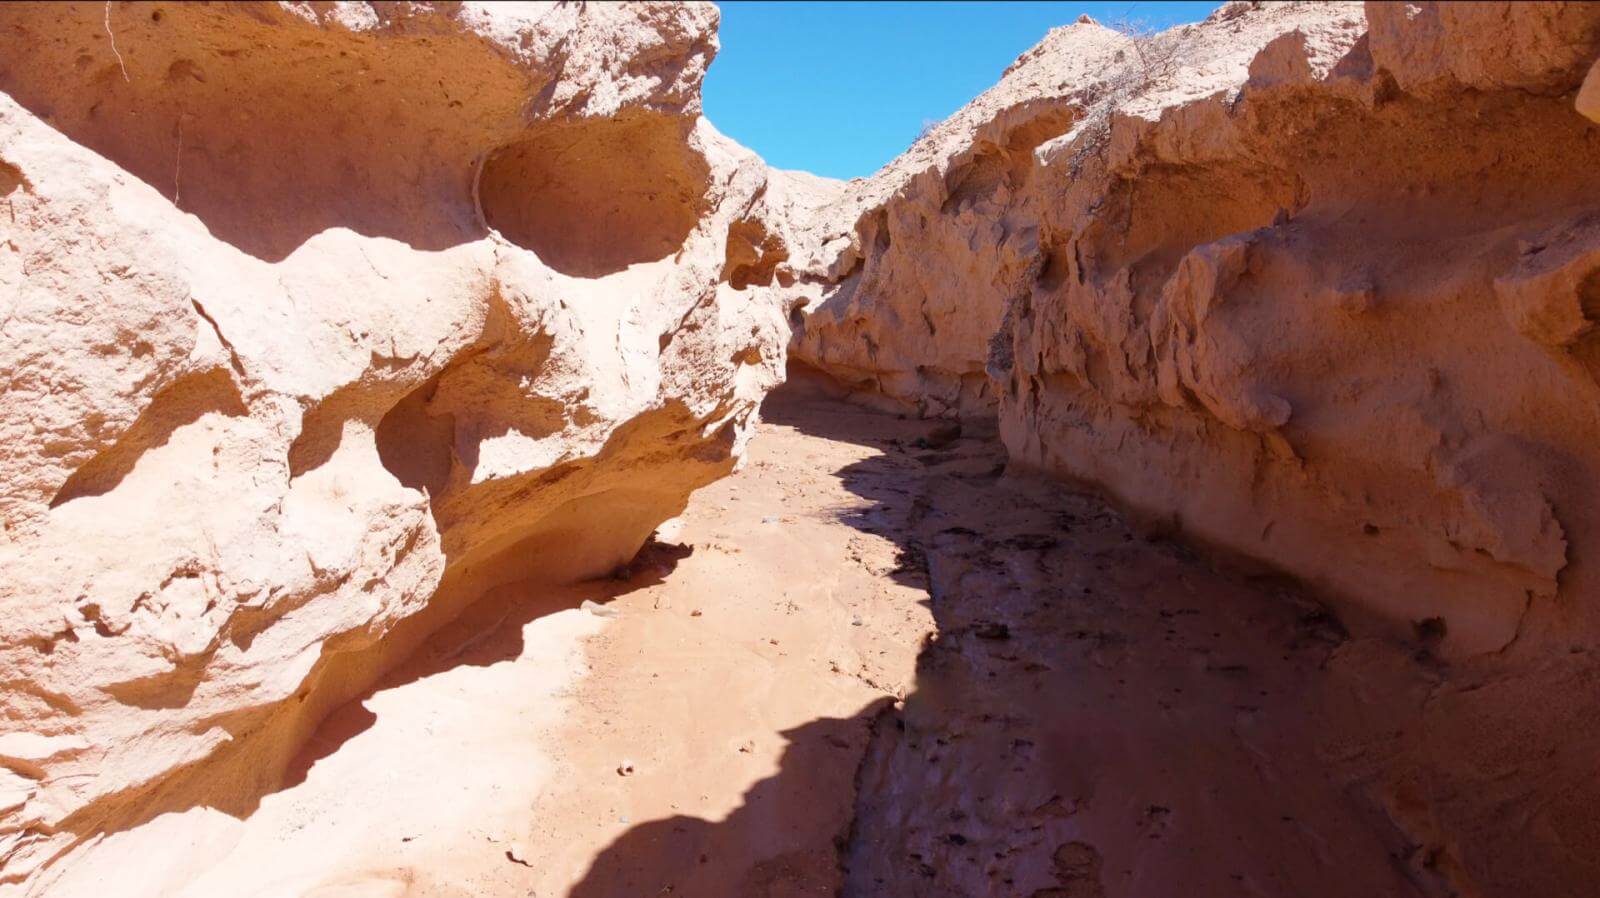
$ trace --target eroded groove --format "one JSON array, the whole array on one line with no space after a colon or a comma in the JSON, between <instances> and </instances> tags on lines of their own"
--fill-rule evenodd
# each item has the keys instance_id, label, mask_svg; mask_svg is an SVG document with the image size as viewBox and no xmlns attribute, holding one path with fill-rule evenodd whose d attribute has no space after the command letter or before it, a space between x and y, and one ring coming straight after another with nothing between
<instances>
[{"instance_id":1,"label":"eroded groove","mask_svg":"<svg viewBox=\"0 0 1600 898\"><path fill-rule=\"evenodd\" d=\"M115 442L74 470L52 499L49 507L54 508L78 498L103 495L113 490L133 468L143 454L166 443L174 432L208 414L236 417L247 415L247 409L230 373L220 368L183 376L154 395L146 408Z\"/></svg>"},{"instance_id":2,"label":"eroded groove","mask_svg":"<svg viewBox=\"0 0 1600 898\"><path fill-rule=\"evenodd\" d=\"M684 141L683 124L672 118L634 113L614 120L546 125L493 152L482 166L476 193L486 222L513 243L533 251L553 269L574 277L602 277L638 263L658 261L676 253L704 213L709 170L703 158Z\"/></svg>"}]
</instances>

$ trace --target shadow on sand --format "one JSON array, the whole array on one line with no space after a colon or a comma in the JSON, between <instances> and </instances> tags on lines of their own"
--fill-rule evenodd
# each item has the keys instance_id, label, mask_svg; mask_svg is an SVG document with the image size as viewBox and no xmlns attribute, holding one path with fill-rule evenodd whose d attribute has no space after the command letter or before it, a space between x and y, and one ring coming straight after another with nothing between
<instances>
[{"instance_id":1,"label":"shadow on sand","mask_svg":"<svg viewBox=\"0 0 1600 898\"><path fill-rule=\"evenodd\" d=\"M631 563L609 578L586 581L567 587L542 587L532 592L523 584L511 584L490 590L454 620L430 636L421 649L362 694L329 714L289 765L277 792L303 784L313 766L377 723L377 716L365 706L371 696L459 667L488 667L523 656L525 626L547 615L574 608L586 600L604 604L626 594L658 584L674 570L678 562L694 553L692 547L650 540Z\"/></svg>"},{"instance_id":2,"label":"shadow on sand","mask_svg":"<svg viewBox=\"0 0 1600 898\"><path fill-rule=\"evenodd\" d=\"M778 772L747 791L744 805L721 821L679 816L638 824L602 851L571 895L583 898L661 895L1025 896L1043 898L1166 895L1430 896L1446 894L1462 869L1440 829L1390 817L1390 783L1426 770L1415 723L1429 690L1428 675L1405 648L1368 641L1341 655L1352 640L1330 611L1290 584L1211 569L1194 551L1164 536L1141 535L1101 499L1056 483L1004 475L1005 455L988 426L967 424L964 435L934 434L938 422L904 420L784 388L768 399L763 418L817 438L872 446L882 452L834 473L870 505L840 513L842 523L895 541L900 558L893 579L927 591L936 629L918 656L915 687L902 704L878 703L852 718L819 720L783 733L790 743ZM784 823L797 802L840 806L837 830L798 847Z\"/></svg>"},{"instance_id":3,"label":"shadow on sand","mask_svg":"<svg viewBox=\"0 0 1600 898\"><path fill-rule=\"evenodd\" d=\"M756 782L744 795L743 804L725 819L714 821L683 815L638 824L597 856L583 880L569 893L573 898L614 898L651 895L807 896L839 894L850 847L859 841L856 824L857 789L884 731L904 726L893 701L884 697L847 718L822 718L780 733L787 743L777 775ZM872 447L883 453L834 471L850 491L871 503L840 511L837 519L857 530L893 540L898 550L897 566L887 575L900 584L926 590L929 582L922 552L911 523L926 510L923 479L930 464L943 457L938 450L918 448L937 424L868 411L788 386L771 396L763 408L763 419L770 424L792 427L811 437ZM832 833L804 832L798 820L817 818L817 807L836 808ZM982 444L987 468L995 469L993 442Z\"/></svg>"}]
</instances>

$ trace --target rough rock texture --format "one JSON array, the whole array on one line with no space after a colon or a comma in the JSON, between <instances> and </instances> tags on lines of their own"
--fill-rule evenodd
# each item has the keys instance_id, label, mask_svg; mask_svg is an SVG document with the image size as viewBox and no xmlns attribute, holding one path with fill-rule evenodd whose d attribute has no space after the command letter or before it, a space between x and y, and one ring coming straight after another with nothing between
<instances>
[{"instance_id":1,"label":"rough rock texture","mask_svg":"<svg viewBox=\"0 0 1600 898\"><path fill-rule=\"evenodd\" d=\"M1585 895L1593 890L1592 760L1600 750L1594 683L1600 679L1600 574L1600 329L1600 5L1571 3L1228 4L1201 23L1135 41L1086 21L1057 30L1013 65L997 87L807 221L815 261L795 283L810 299L791 353L857 391L932 415L996 413L1012 464L1100 487L1143 518L1150 533L1180 537L1292 576L1332 604L1359 639L1327 662L1353 679L1338 715L1408 721L1380 737L1329 734L1316 751L1356 772L1351 784L1412 848L1394 855L1445 895ZM1414 679L1374 646L1400 644L1427 668ZM1065 85L1054 74L1086 72Z\"/></svg>"},{"instance_id":2,"label":"rough rock texture","mask_svg":"<svg viewBox=\"0 0 1600 898\"><path fill-rule=\"evenodd\" d=\"M231 864L286 876L249 887L456 894L445 859L422 885L353 866L405 854L411 818L366 800L347 818L320 813L345 787L374 789L462 764L475 791L435 829L462 838L472 808L492 809L495 838L533 802L589 827L597 796L638 801L654 821L604 820L612 845L586 869L570 850L550 876L603 894L681 885L927 895L1029 888L1035 896L1158 892L1589 896L1595 882L1600 620L1595 611L1600 472L1600 6L1581 4L1228 4L1204 23L1140 39L1084 21L1053 32L984 94L875 177L847 184L769 169L699 118L698 86L715 48L713 8L683 4L108 4L0 8L0 718L0 893L93 893L149 856L149 892L236 893ZM569 740L496 781L578 661L539 677L494 666L604 627L555 621L539 650L520 643L531 593L615 571L700 487L734 468L765 390L780 378L786 338L796 358L862 397L934 417L996 417L1011 464L1098 485L1146 519L1153 549L1095 502L1011 477L981 426L884 420L859 433L808 412L761 497L798 508L700 519L729 556L744 544L784 563L704 569L717 611L763 602L715 657L764 652L794 671L726 690L722 728L680 733L689 776L611 761L672 711L608 732L613 705L587 707L584 765L643 788L534 794ZM817 727L783 725L798 768L824 777L751 785L744 812L681 808L723 764L702 742L727 742L767 688ZM380 700L386 727L294 792L388 671L394 690L429 678L411 667L486 670L427 683L433 706L399 718ZM1211 544L1302 580L1282 590L1203 570L1168 535ZM528 691L515 722L462 710L450 681ZM527 842L489 849L485 883L529 885ZM654 627L634 621L601 676L650 657ZM787 590L787 572L844 554L864 568ZM899 541L894 562L825 530L817 521ZM904 707L826 722L867 687ZM310 864L284 871L260 857L327 836ZM833 751L865 752L847 833L844 772ZM797 458L850 461L825 485L796 473ZM891 688L932 615L913 692ZM773 764L778 744L743 740L724 753ZM443 775L404 795L448 803L457 781ZM489 720L473 751L434 730ZM454 752L435 764L387 761L421 743ZM205 880L203 854L236 838L240 852ZM691 609L660 657L682 648L704 616ZM891 447L884 460L827 443L857 438ZM644 663L623 693L661 698ZM812 688L822 671L852 680L832 697ZM696 845L728 846L737 864L716 866ZM718 585L762 569L751 595ZM892 598L859 616L842 596Z\"/></svg>"},{"instance_id":3,"label":"rough rock texture","mask_svg":"<svg viewBox=\"0 0 1600 898\"><path fill-rule=\"evenodd\" d=\"M849 183L836 198L813 209L796 227L804 234L790 306L796 311L790 359L825 371L865 400L888 399L890 405L913 406L925 416L993 415L999 398L984 371L991 339L1000 324L1007 300L1026 288L1038 249L1037 211L1026 185L1035 167L1030 158L1037 146L1068 131L1081 115L1075 103L1082 86L1116 64L1133 42L1121 34L1095 26L1072 26L1057 30L1008 69L1001 83L928 132L906 152L870 178Z\"/></svg>"},{"instance_id":4,"label":"rough rock texture","mask_svg":"<svg viewBox=\"0 0 1600 898\"><path fill-rule=\"evenodd\" d=\"M18 882L74 846L166 811L203 805L242 815L272 786L311 727L490 587L513 580L559 582L608 573L699 487L733 469L763 392L782 376L783 310L765 294L788 244L770 216L810 188L804 179L778 177L699 118L699 84L715 49L716 9L704 4L133 4L8 5L0 13L0 543L0 881Z\"/></svg>"},{"instance_id":5,"label":"rough rock texture","mask_svg":"<svg viewBox=\"0 0 1600 898\"><path fill-rule=\"evenodd\" d=\"M795 357L852 384L919 405L922 414L998 412L1013 459L1103 486L1138 511L1204 542L1268 562L1405 629L1423 628L1453 657L1495 651L1536 632L1536 644L1594 639L1600 619L1580 598L1600 587L1577 560L1600 549L1596 404L1600 361L1591 342L1599 274L1600 131L1575 109L1593 109L1591 68L1600 52L1600 8L1587 4L1234 4L1201 22L1138 41L1087 21L1058 29L1010 68L998 85L810 221L813 244L836 246L803 280L820 297L792 342Z\"/></svg>"}]
</instances>

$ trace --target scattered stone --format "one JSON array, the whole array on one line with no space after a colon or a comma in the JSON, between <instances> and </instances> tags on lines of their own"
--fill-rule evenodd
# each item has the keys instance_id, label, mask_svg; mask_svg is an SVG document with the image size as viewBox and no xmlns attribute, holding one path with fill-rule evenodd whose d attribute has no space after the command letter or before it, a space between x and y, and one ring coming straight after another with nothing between
<instances>
[{"instance_id":1,"label":"scattered stone","mask_svg":"<svg viewBox=\"0 0 1600 898\"><path fill-rule=\"evenodd\" d=\"M581 609L597 617L606 618L615 618L620 617L621 612L620 608L610 605L603 605L590 600L584 600L580 606Z\"/></svg>"}]
</instances>

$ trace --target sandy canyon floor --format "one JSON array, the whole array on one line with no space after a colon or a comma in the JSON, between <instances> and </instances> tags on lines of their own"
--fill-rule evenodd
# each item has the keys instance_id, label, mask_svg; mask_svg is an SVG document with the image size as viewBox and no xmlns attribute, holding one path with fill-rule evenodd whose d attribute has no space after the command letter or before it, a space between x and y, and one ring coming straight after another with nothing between
<instances>
[{"instance_id":1,"label":"sandy canyon floor","mask_svg":"<svg viewBox=\"0 0 1600 898\"><path fill-rule=\"evenodd\" d=\"M508 588L482 601L364 699L328 720L285 785L243 821L202 807L106 837L46 885L51 895L575 896L1024 895L1430 895L1431 855L1398 835L1403 793L1386 816L1367 801L1393 736L1384 722L1425 698L1432 674L1426 654L1352 637L1330 613L1279 583L1216 571L1182 546L1134 529L1096 497L1008 471L992 434L939 432L937 423L902 419L780 390L740 472L706 490L616 579L551 594Z\"/></svg>"}]
</instances>

